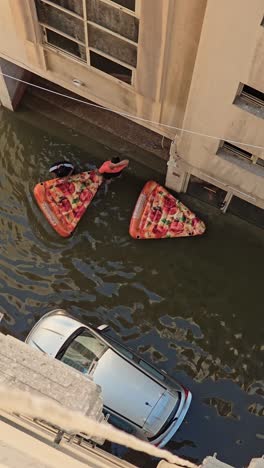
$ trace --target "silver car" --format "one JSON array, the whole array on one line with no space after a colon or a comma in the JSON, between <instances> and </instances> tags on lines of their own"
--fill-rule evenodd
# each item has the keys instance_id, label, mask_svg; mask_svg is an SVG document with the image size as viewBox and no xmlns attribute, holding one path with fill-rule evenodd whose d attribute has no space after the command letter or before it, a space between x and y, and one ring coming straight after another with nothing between
<instances>
[{"instance_id":1,"label":"silver car","mask_svg":"<svg viewBox=\"0 0 264 468\"><path fill-rule=\"evenodd\" d=\"M91 375L94 381L101 386L105 413L109 417L108 421L115 426L142 439L146 440L158 447L163 447L173 436L181 424L189 408L192 397L191 392L168 376L165 372L158 370L108 335L109 328L105 325L100 326L96 329L91 326L84 325L69 315L62 309L57 309L46 314L38 321L26 338L26 343L82 372Z\"/></svg>"}]
</instances>

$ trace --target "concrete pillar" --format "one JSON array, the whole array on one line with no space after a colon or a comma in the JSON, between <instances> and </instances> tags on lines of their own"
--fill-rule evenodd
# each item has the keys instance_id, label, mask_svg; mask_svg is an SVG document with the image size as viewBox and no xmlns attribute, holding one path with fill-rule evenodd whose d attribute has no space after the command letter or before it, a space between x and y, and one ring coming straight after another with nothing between
<instances>
[{"instance_id":1,"label":"concrete pillar","mask_svg":"<svg viewBox=\"0 0 264 468\"><path fill-rule=\"evenodd\" d=\"M22 80L29 81L31 73L24 69L0 57L0 103L5 107L10 110L14 111L17 107L26 89L26 85L20 82L6 77L1 74L3 73L9 75Z\"/></svg>"}]
</instances>

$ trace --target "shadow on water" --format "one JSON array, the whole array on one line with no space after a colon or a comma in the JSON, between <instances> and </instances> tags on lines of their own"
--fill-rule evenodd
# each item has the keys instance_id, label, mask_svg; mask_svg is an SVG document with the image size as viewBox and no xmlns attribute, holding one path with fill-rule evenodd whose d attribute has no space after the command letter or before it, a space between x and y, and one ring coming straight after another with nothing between
<instances>
[{"instance_id":1,"label":"shadow on water","mask_svg":"<svg viewBox=\"0 0 264 468\"><path fill-rule=\"evenodd\" d=\"M214 209L187 196L180 197L206 221L207 231L202 238L152 241L133 241L128 234L129 221L135 202L144 182L154 176L133 162L125 175L110 185L107 194L100 190L73 236L66 240L58 237L41 215L32 197L33 186L39 181L48 178L48 168L50 164L65 157L72 160L85 170L99 164L111 151L102 145L91 141L80 147L78 136L61 127L59 138L24 121L22 117L0 110L0 230L1 234L0 255L0 309L5 315L1 325L2 331L24 339L32 326L45 312L55 307L63 307L84 322L108 323L117 336L159 367L164 369L190 388L193 394L193 403L184 423L167 448L197 462L207 455L217 452L220 459L236 466L243 466L253 457L263 455L263 357L263 284L264 237L262 231L228 214L224 216ZM130 453L127 457L135 463L138 457ZM148 466L141 456L140 465Z\"/></svg>"}]
</instances>

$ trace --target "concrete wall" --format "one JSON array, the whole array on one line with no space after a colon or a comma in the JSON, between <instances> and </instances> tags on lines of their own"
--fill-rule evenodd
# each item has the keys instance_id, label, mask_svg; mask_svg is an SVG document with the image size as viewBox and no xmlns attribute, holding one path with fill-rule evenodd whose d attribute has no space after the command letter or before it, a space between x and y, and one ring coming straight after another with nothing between
<instances>
[{"instance_id":1,"label":"concrete wall","mask_svg":"<svg viewBox=\"0 0 264 468\"><path fill-rule=\"evenodd\" d=\"M103 420L103 402L101 394L101 388L93 382L92 378L85 376L58 360L54 359L49 356L10 336L6 336L0 333L0 384L10 388L14 388L36 395L54 400L70 411L77 411L97 421Z\"/></svg>"}]
</instances>

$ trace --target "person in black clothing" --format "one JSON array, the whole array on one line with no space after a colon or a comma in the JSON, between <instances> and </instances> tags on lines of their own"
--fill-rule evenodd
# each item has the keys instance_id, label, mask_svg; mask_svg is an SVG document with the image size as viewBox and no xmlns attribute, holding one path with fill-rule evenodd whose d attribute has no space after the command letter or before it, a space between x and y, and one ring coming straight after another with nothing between
<instances>
[{"instance_id":1,"label":"person in black clothing","mask_svg":"<svg viewBox=\"0 0 264 468\"><path fill-rule=\"evenodd\" d=\"M123 160L121 161L119 157L115 156L116 157L112 157L111 161L105 161L98 170L103 176L105 180L110 180L113 178L121 177L120 176L124 169L128 166L129 162L128 160ZM116 168L116 172L112 170Z\"/></svg>"},{"instance_id":2,"label":"person in black clothing","mask_svg":"<svg viewBox=\"0 0 264 468\"><path fill-rule=\"evenodd\" d=\"M62 161L54 164L49 168L49 172L55 174L57 178L58 177L65 177L69 176L73 174L75 168L73 164L67 161Z\"/></svg>"}]
</instances>

